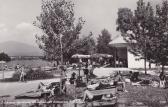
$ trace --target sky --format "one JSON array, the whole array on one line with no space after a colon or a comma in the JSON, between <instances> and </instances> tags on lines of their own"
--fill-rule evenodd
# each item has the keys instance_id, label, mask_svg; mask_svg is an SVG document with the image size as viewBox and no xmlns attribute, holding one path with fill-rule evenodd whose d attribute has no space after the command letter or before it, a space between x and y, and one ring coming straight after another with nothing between
<instances>
[{"instance_id":1,"label":"sky","mask_svg":"<svg viewBox=\"0 0 168 107\"><path fill-rule=\"evenodd\" d=\"M40 13L41 9L41 0L0 0L0 42L11 41L18 41L26 43L32 45L36 45L36 41L35 36L39 31L32 23ZM127 7L133 10L136 8L136 2L139 0L71 0L74 2L75 6L74 11L75 9L75 15L76 19L80 17L84 17L83 18L86 22L82 30L81 35L87 35L92 31L94 35L95 39L101 31L101 30L106 29L110 32L113 37L120 34L116 30L116 23L118 7L119 8ZM151 1L154 6L162 1L160 0L143 0L146 1Z\"/></svg>"}]
</instances>

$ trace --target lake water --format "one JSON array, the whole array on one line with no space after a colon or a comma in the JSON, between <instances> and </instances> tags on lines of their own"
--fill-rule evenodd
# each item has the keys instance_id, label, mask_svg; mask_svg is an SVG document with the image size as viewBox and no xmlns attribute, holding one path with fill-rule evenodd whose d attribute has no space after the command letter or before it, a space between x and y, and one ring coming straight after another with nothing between
<instances>
[{"instance_id":1,"label":"lake water","mask_svg":"<svg viewBox=\"0 0 168 107\"><path fill-rule=\"evenodd\" d=\"M4 77L6 78L10 78L13 74L15 70L15 67L18 63L20 65L24 65L25 67L29 67L34 68L35 66L35 68L40 66L41 67L49 66L53 66L53 63L51 62L39 59L37 60L16 60L8 62L2 65L1 63L0 66L0 79L2 79L3 75L2 66L6 65L9 67L7 68L11 68L9 70L5 70L4 73Z\"/></svg>"},{"instance_id":2,"label":"lake water","mask_svg":"<svg viewBox=\"0 0 168 107\"><path fill-rule=\"evenodd\" d=\"M37 67L42 66L40 67L49 66L53 66L53 63L51 62L39 59L37 60L14 60L6 63L6 64L9 68L13 68L14 69L17 64L26 66L27 67ZM2 67L2 64L1 65Z\"/></svg>"}]
</instances>

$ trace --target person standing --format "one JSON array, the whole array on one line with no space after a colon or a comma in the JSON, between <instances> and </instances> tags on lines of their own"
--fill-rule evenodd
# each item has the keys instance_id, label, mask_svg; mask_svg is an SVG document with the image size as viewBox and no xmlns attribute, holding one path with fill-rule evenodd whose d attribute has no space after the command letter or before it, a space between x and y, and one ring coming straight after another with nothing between
<instances>
[{"instance_id":1,"label":"person standing","mask_svg":"<svg viewBox=\"0 0 168 107\"><path fill-rule=\"evenodd\" d=\"M86 79L86 83L88 83L89 77L88 78L89 73L88 64L85 65L84 74Z\"/></svg>"},{"instance_id":2,"label":"person standing","mask_svg":"<svg viewBox=\"0 0 168 107\"><path fill-rule=\"evenodd\" d=\"M25 81L25 75L24 66L22 66L21 69L20 77L20 81Z\"/></svg>"},{"instance_id":3,"label":"person standing","mask_svg":"<svg viewBox=\"0 0 168 107\"><path fill-rule=\"evenodd\" d=\"M18 63L15 67L15 71L18 72L20 67L20 65Z\"/></svg>"},{"instance_id":4,"label":"person standing","mask_svg":"<svg viewBox=\"0 0 168 107\"><path fill-rule=\"evenodd\" d=\"M163 71L162 71L159 76L160 78L160 88L164 88L165 86L165 75Z\"/></svg>"}]
</instances>

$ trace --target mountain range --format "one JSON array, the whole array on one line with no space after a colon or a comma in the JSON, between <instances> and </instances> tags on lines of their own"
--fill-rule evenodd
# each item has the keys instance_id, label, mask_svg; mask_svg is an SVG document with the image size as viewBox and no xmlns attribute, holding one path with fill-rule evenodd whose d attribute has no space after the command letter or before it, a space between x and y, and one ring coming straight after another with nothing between
<instances>
[{"instance_id":1,"label":"mountain range","mask_svg":"<svg viewBox=\"0 0 168 107\"><path fill-rule=\"evenodd\" d=\"M42 56L42 51L36 46L31 45L24 43L13 41L6 41L8 42L4 42L0 43L0 52L4 52L8 54L10 56Z\"/></svg>"}]
</instances>

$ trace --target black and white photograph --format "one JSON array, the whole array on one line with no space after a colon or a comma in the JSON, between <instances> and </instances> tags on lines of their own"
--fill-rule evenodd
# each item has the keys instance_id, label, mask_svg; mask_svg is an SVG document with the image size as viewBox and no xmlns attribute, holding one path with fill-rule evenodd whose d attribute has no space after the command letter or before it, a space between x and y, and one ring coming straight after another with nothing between
<instances>
[{"instance_id":1,"label":"black and white photograph","mask_svg":"<svg viewBox=\"0 0 168 107\"><path fill-rule=\"evenodd\" d=\"M168 107L168 0L0 0L0 107Z\"/></svg>"}]
</instances>

